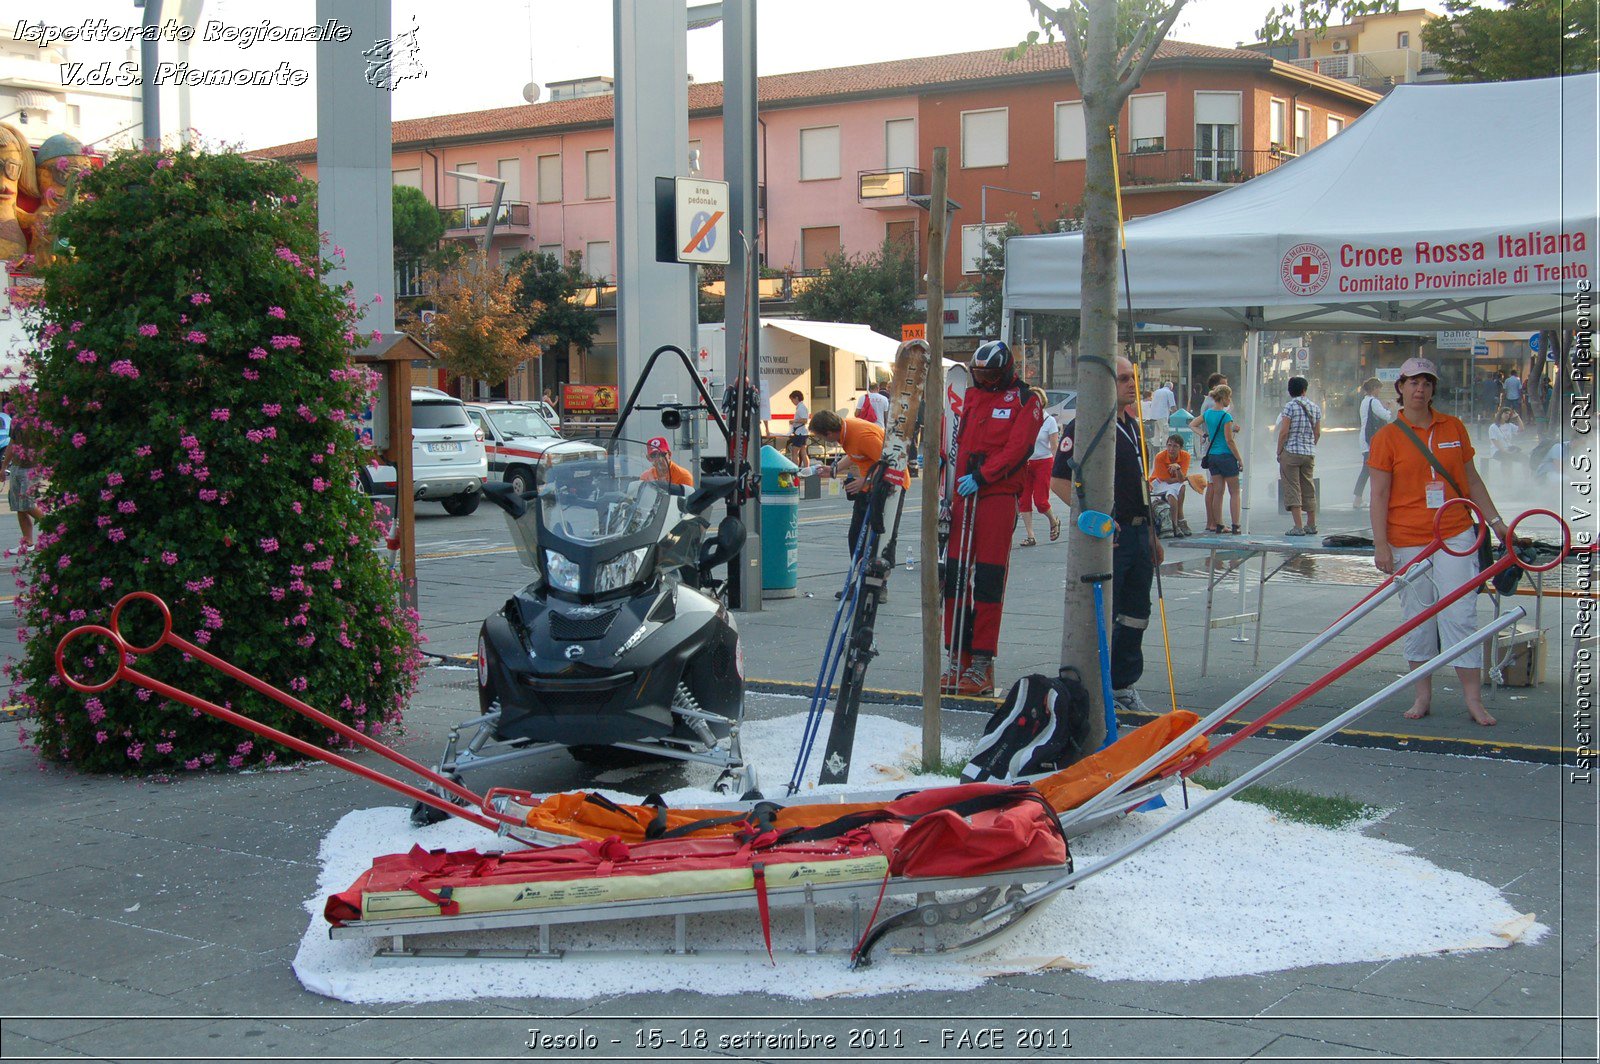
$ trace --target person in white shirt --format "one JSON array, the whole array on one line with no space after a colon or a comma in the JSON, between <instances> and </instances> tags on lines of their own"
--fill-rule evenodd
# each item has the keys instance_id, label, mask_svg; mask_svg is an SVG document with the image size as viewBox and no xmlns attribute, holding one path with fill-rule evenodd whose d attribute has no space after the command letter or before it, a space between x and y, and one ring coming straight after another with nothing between
<instances>
[{"instance_id":1,"label":"person in white shirt","mask_svg":"<svg viewBox=\"0 0 1600 1064\"><path fill-rule=\"evenodd\" d=\"M1366 505L1365 492L1369 477L1367 462L1372 438L1383 425L1393 420L1394 415L1379 395L1383 383L1376 377L1369 377L1361 386L1363 397L1360 403L1358 414L1362 460L1354 490L1353 510L1362 510Z\"/></svg>"},{"instance_id":2,"label":"person in white shirt","mask_svg":"<svg viewBox=\"0 0 1600 1064\"><path fill-rule=\"evenodd\" d=\"M790 392L789 397L794 406L794 412L791 424L791 433L787 448L789 459L802 468L808 467L807 447L809 440L809 411L804 399L804 394L797 389Z\"/></svg>"},{"instance_id":3,"label":"person in white shirt","mask_svg":"<svg viewBox=\"0 0 1600 1064\"><path fill-rule=\"evenodd\" d=\"M1053 415L1046 414L1038 434L1027 466L1025 483L1020 502L1020 506L1026 535L1021 545L1027 547L1036 546L1033 525L1034 512L1044 513L1050 528L1050 539L1053 543L1060 537L1061 520L1051 512L1050 493L1050 481L1054 458L1060 439L1060 426ZM1042 390L1035 388L1042 408L1048 402Z\"/></svg>"},{"instance_id":4,"label":"person in white shirt","mask_svg":"<svg viewBox=\"0 0 1600 1064\"><path fill-rule=\"evenodd\" d=\"M864 393L854 416L859 419L885 427L887 426L890 404L889 397L881 391L869 391Z\"/></svg>"},{"instance_id":5,"label":"person in white shirt","mask_svg":"<svg viewBox=\"0 0 1600 1064\"><path fill-rule=\"evenodd\" d=\"M1502 469L1508 469L1524 454L1516 441L1522 429L1521 421L1516 411L1507 406L1499 409L1494 422L1489 428L1488 435L1490 446L1490 459L1499 464Z\"/></svg>"},{"instance_id":6,"label":"person in white shirt","mask_svg":"<svg viewBox=\"0 0 1600 1064\"><path fill-rule=\"evenodd\" d=\"M1151 399L1153 420L1157 421L1163 428L1171 429L1168 420L1174 412L1179 408L1171 382L1165 382L1153 392Z\"/></svg>"}]
</instances>

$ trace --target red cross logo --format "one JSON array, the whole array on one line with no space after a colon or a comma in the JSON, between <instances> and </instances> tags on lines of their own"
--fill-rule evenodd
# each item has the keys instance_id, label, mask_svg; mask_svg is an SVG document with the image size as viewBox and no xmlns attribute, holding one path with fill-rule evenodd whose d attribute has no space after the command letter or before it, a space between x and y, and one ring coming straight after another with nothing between
<instances>
[{"instance_id":1,"label":"red cross logo","mask_svg":"<svg viewBox=\"0 0 1600 1064\"><path fill-rule=\"evenodd\" d=\"M1302 243L1291 247L1282 259L1280 273L1281 280L1286 290L1297 296L1308 296L1319 292L1326 284L1330 276L1331 259L1323 248L1313 243Z\"/></svg>"}]
</instances>

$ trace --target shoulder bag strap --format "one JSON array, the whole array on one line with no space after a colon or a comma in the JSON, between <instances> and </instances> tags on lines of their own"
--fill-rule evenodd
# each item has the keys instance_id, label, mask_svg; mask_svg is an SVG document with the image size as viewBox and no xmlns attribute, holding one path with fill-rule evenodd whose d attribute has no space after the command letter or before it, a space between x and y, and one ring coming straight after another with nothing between
<instances>
[{"instance_id":1,"label":"shoulder bag strap","mask_svg":"<svg viewBox=\"0 0 1600 1064\"><path fill-rule=\"evenodd\" d=\"M1435 469L1453 489L1459 497L1466 498L1465 494L1450 474L1442 465L1402 416L1397 416L1394 422L1401 429Z\"/></svg>"}]
</instances>

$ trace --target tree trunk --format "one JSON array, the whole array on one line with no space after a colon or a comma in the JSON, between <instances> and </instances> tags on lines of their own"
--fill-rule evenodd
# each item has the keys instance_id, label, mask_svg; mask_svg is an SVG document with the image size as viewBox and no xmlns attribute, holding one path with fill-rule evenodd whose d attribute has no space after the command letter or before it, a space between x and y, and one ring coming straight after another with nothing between
<instances>
[{"instance_id":1,"label":"tree trunk","mask_svg":"<svg viewBox=\"0 0 1600 1064\"><path fill-rule=\"evenodd\" d=\"M1087 137L1081 333L1074 361L1078 388L1074 458L1082 463L1083 499L1075 502L1074 516L1084 510L1113 513L1113 462L1116 440L1115 426L1108 427L1096 448L1089 449L1102 427L1115 416L1115 381L1118 221L1110 128L1117 123L1121 99L1114 65L1116 56L1116 0L1088 0L1084 70L1076 72L1084 102ZM1063 623L1062 664L1076 668L1090 692L1093 707L1090 748L1097 748L1104 737L1104 709L1099 667L1099 642L1091 577L1102 577L1105 585L1105 622L1108 632L1113 614L1111 599L1112 541L1090 537L1078 529L1075 521L1068 524L1069 556Z\"/></svg>"}]
</instances>

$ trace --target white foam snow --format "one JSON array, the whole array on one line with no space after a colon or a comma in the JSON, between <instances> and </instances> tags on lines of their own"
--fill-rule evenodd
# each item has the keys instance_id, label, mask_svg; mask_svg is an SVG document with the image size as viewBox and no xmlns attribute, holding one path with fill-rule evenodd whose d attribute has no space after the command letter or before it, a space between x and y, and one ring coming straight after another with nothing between
<instances>
[{"instance_id":1,"label":"white foam snow","mask_svg":"<svg viewBox=\"0 0 1600 1064\"><path fill-rule=\"evenodd\" d=\"M1490 884L1438 867L1396 843L1367 837L1356 827L1335 831L1283 821L1263 808L1234 801L1224 803L1125 862L1057 897L1039 918L986 956L965 962L893 956L880 948L873 968L852 974L841 956L801 957L782 952L801 941L798 910L773 911L774 966L760 952L732 959L716 950L761 950L761 936L754 914L721 914L690 920L690 942L702 955L679 959L659 953L670 943L671 920L627 921L555 928L554 943L574 952L565 960L471 961L471 978L443 978L437 962L374 959L372 940L331 941L321 912L326 895L347 889L377 856L411 848L499 849L503 841L459 819L421 829L410 827L407 808L357 810L342 818L323 841L318 894L305 903L311 918L293 967L311 991L352 1002L421 1002L496 996L590 998L615 994L688 989L721 996L758 992L797 998L972 988L994 974L1069 966L1097 979L1189 980L1470 949L1494 948L1541 937L1547 928L1516 912ZM919 730L884 717L862 716L856 740L851 787L948 785L949 778L913 775L908 767L919 757ZM782 794L802 732L803 714L745 724L744 747L770 794ZM1135 815L1072 841L1074 860L1089 865L1178 811L1170 808ZM448 935L450 946L527 947L535 944L533 930ZM687 770L695 786L666 794L670 806L688 807L720 799L707 789L715 773L697 766ZM836 908L831 946L848 948L849 911ZM581 957L584 950L656 951L648 959ZM819 762L829 723L824 719L812 763ZM836 789L806 787L798 799ZM610 798L637 800L607 787Z\"/></svg>"}]
</instances>

